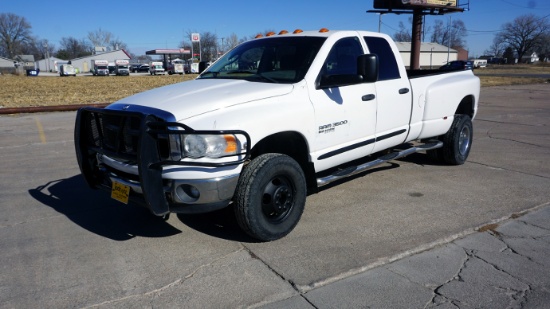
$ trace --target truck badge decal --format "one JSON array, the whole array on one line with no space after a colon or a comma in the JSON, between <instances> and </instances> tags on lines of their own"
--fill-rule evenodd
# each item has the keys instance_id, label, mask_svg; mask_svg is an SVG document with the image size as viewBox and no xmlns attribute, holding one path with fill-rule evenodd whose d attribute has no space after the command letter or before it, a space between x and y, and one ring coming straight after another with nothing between
<instances>
[{"instance_id":1,"label":"truck badge decal","mask_svg":"<svg viewBox=\"0 0 550 309\"><path fill-rule=\"evenodd\" d=\"M344 125L348 123L348 121L346 120L341 120L343 121L339 121L323 125L319 126L319 130L318 133L320 134L324 134L334 132L338 126Z\"/></svg>"}]
</instances>

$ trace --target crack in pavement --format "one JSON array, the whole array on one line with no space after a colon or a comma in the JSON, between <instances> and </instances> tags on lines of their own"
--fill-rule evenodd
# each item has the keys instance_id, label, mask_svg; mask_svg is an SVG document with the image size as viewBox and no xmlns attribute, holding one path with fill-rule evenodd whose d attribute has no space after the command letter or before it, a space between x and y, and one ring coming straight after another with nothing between
<instances>
[{"instance_id":1,"label":"crack in pavement","mask_svg":"<svg viewBox=\"0 0 550 309\"><path fill-rule=\"evenodd\" d=\"M476 116L475 121L481 121L485 122L501 124L510 125L516 125L533 127L546 126L546 124L532 124L518 123L512 122L498 121L485 119L477 118Z\"/></svg>"},{"instance_id":2,"label":"crack in pavement","mask_svg":"<svg viewBox=\"0 0 550 309\"><path fill-rule=\"evenodd\" d=\"M515 275L485 258L480 255L478 250L468 249L461 246L467 257L460 266L458 273L449 280L437 287L433 291L434 295L430 301L426 304L425 308L430 308L439 306L443 304L447 304L457 308L474 306L476 304L469 304L462 300L455 299L441 292L444 287L454 281L460 282L474 286L480 284L495 289L499 294L508 298L508 308L521 308L527 304L529 294L534 291L533 283L527 282L526 280ZM482 262L493 270L505 276L513 279L513 282L504 281L510 284L499 285L500 281L476 282L475 278L472 280L465 279L463 274L467 269L469 264L475 261ZM500 241L505 247L496 254L505 254L507 255L519 257L544 268L545 266L535 260L531 257L521 253L514 249L507 241L511 239L531 239L535 240L547 237L546 235L538 236L519 236L507 235L501 231L496 231L496 226L486 232L490 235ZM548 231L548 229L520 220L515 222L543 229Z\"/></svg>"},{"instance_id":3,"label":"crack in pavement","mask_svg":"<svg viewBox=\"0 0 550 309\"><path fill-rule=\"evenodd\" d=\"M525 172L518 170L511 169L503 167L491 165L475 161L468 160L470 161L467 162L474 164L476 164L490 168L503 170L506 171L513 172L525 175L533 176L542 178L546 179L550 179L550 177L547 176L530 173Z\"/></svg>"},{"instance_id":4,"label":"crack in pavement","mask_svg":"<svg viewBox=\"0 0 550 309\"><path fill-rule=\"evenodd\" d=\"M317 305L316 307L305 295L305 292L302 292L296 284L291 280L287 278L282 274L277 271L253 252L250 248L241 243L241 244L248 253L249 254L251 258L258 260L260 262L274 274L278 277L285 282L286 282L297 292L299 296L312 306L312 307L317 309ZM256 304L259 305L261 304Z\"/></svg>"},{"instance_id":5,"label":"crack in pavement","mask_svg":"<svg viewBox=\"0 0 550 309\"><path fill-rule=\"evenodd\" d=\"M189 279L193 277L197 272L206 267L213 265L218 262L233 254L243 251L245 248L241 246L239 249L226 254L205 264L199 265L188 274L174 281L156 289L149 291L125 296L120 298L109 300L103 302L90 305L83 307L82 309L96 308L97 307L115 304L115 303L136 298L153 295L157 297L162 293L167 290L180 285L184 283ZM150 299L149 302L150 302L154 299Z\"/></svg>"}]
</instances>

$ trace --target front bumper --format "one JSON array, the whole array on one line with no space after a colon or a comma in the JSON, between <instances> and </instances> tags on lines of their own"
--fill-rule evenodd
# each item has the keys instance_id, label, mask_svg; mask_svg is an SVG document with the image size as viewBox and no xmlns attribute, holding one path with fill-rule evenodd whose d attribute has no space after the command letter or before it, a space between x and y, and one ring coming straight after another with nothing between
<instances>
[{"instance_id":1,"label":"front bumper","mask_svg":"<svg viewBox=\"0 0 550 309\"><path fill-rule=\"evenodd\" d=\"M180 123L166 122L154 115L140 112L136 112L91 108L81 108L77 114L75 128L75 148L80 169L88 185L94 188L111 190L114 180L131 188L129 200L145 206L158 216L171 212L186 213L207 212L228 206L237 185L239 173L225 173L222 177L216 174L216 168L230 170L240 171L240 167L250 156L250 137L246 132L237 130L227 131L197 131ZM174 152L167 136L184 134L235 134L246 140L242 153L218 162L210 162L191 160L174 160L170 155ZM178 179L163 177L163 167L186 166L196 169L211 168L216 177L204 179ZM121 166L128 166L126 172ZM131 168L135 171L137 166L137 172L130 172Z\"/></svg>"},{"instance_id":2,"label":"front bumper","mask_svg":"<svg viewBox=\"0 0 550 309\"><path fill-rule=\"evenodd\" d=\"M167 212L182 213L204 213L220 209L228 206L234 194L238 182L239 174L228 175L228 176L205 179L197 179L181 180L165 179L163 189L169 207ZM104 180L100 187L107 191L111 190L113 181L117 182L130 187L131 191L130 195L133 202L148 207L147 202L144 198L143 191L141 183L124 178L113 173L104 168L101 171Z\"/></svg>"}]
</instances>

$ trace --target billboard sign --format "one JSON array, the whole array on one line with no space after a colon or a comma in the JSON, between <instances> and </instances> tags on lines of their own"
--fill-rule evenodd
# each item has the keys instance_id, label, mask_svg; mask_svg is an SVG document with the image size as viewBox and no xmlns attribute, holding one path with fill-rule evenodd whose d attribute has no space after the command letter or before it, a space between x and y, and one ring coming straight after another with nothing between
<instances>
[{"instance_id":1,"label":"billboard sign","mask_svg":"<svg viewBox=\"0 0 550 309\"><path fill-rule=\"evenodd\" d=\"M200 34L198 33L192 33L191 36L191 41L194 42L200 42Z\"/></svg>"},{"instance_id":2,"label":"billboard sign","mask_svg":"<svg viewBox=\"0 0 550 309\"><path fill-rule=\"evenodd\" d=\"M404 4L421 5L432 6L430 5L445 6L456 6L456 0L402 0L403 5Z\"/></svg>"},{"instance_id":3,"label":"billboard sign","mask_svg":"<svg viewBox=\"0 0 550 309\"><path fill-rule=\"evenodd\" d=\"M373 8L378 9L402 9L425 8L457 7L457 0L374 0Z\"/></svg>"}]
</instances>

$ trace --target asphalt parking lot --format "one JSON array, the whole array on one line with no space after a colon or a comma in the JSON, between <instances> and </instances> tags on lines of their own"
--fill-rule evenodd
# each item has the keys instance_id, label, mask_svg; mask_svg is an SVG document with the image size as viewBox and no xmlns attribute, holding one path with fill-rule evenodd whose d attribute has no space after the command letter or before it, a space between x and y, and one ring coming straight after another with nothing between
<instances>
[{"instance_id":1,"label":"asphalt parking lot","mask_svg":"<svg viewBox=\"0 0 550 309\"><path fill-rule=\"evenodd\" d=\"M550 126L549 84L482 88L479 113L474 122L474 143L468 162L462 166L445 166L433 164L422 154L415 154L327 188L317 194L309 196L304 214L296 229L287 237L271 243L257 243L240 231L228 210L205 215L187 216L171 216L167 222L154 218L144 210L123 205L109 198L107 194L89 189L80 176L74 153L73 136L75 112L0 115L0 203L2 214L0 221L0 308L183 308L288 307L284 300L299 298L298 308L326 308L320 291L347 278L431 249L436 249L486 227L527 211L543 209L550 206ZM342 298L340 307L355 307ZM365 287L364 294L374 293Z\"/></svg>"}]
</instances>

